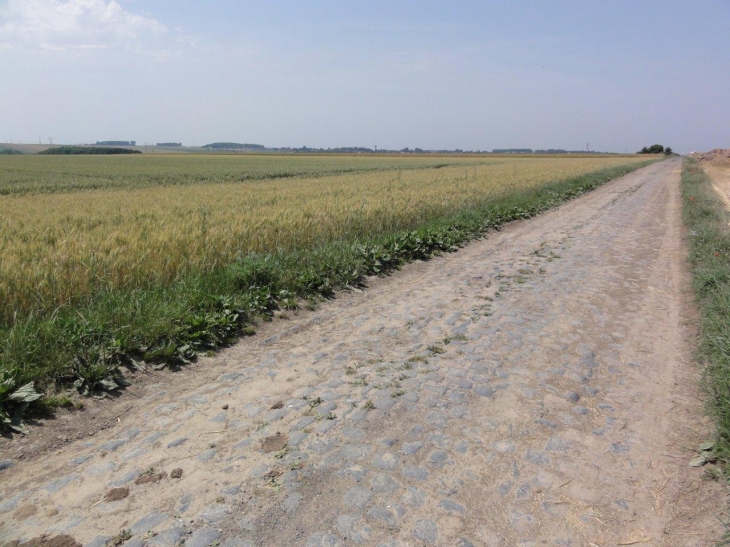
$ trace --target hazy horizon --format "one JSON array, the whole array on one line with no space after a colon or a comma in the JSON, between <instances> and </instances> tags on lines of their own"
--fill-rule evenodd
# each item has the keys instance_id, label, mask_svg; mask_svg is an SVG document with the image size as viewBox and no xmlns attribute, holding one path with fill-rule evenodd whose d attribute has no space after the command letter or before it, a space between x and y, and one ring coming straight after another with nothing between
<instances>
[{"instance_id":1,"label":"hazy horizon","mask_svg":"<svg viewBox=\"0 0 730 547\"><path fill-rule=\"evenodd\" d=\"M568 1L553 6L538 2L375 2L344 4L332 2L272 2L264 4L224 0L209 4L167 0L0 0L0 100L5 107L0 122L0 141L59 143L136 140L138 144L176 141L188 146L224 141L259 143L271 147L363 147L483 150L498 148L568 149L631 152L658 142L681 153L730 146L730 37L725 30L730 20L730 3L718 0L694 3L691 10L681 2L614 2L597 5Z\"/></svg>"}]
</instances>

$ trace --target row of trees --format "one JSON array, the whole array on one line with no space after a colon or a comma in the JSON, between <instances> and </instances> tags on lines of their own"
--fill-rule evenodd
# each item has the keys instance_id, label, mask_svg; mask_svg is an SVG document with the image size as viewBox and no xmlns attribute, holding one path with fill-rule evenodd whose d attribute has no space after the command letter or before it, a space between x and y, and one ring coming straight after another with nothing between
<instances>
[{"instance_id":1,"label":"row of trees","mask_svg":"<svg viewBox=\"0 0 730 547\"><path fill-rule=\"evenodd\" d=\"M224 150L261 150L265 149L264 145L249 143L220 142L203 145L203 148L211 149Z\"/></svg>"},{"instance_id":2,"label":"row of trees","mask_svg":"<svg viewBox=\"0 0 730 547\"><path fill-rule=\"evenodd\" d=\"M648 147L643 147L637 154L661 154L663 153L667 155L671 155L674 153L670 147L665 147L660 144L655 144Z\"/></svg>"},{"instance_id":3,"label":"row of trees","mask_svg":"<svg viewBox=\"0 0 730 547\"><path fill-rule=\"evenodd\" d=\"M86 146L57 146L37 153L43 155L104 155L127 154L141 154L142 151L125 148Z\"/></svg>"}]
</instances>

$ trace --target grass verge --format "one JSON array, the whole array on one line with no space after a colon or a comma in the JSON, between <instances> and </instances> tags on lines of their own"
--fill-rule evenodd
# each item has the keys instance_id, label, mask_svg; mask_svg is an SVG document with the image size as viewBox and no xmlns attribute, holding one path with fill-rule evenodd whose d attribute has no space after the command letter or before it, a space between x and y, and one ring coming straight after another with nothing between
<instances>
[{"instance_id":1,"label":"grass verge","mask_svg":"<svg viewBox=\"0 0 730 547\"><path fill-rule=\"evenodd\" d=\"M703 384L708 394L708 409L716 424L716 437L713 455L717 457L722 467L727 472L730 465L730 226L730 213L725 209L721 200L712 187L711 180L696 160L685 159L682 175L683 217L689 232L689 256L693 277L693 286L701 315L701 337L699 349L699 357L704 366Z\"/></svg>"},{"instance_id":2,"label":"grass verge","mask_svg":"<svg viewBox=\"0 0 730 547\"><path fill-rule=\"evenodd\" d=\"M440 252L449 252L511 221L530 218L656 160L610 168L522 191L495 201L484 207L465 210L458 214L438 219L414 229L363 240L334 242L318 248L261 255L250 255L206 274L192 274L174 284L134 290L99 292L82 304L58 309L50 315L33 314L16 318L9 327L0 331L0 388L0 427L19 429L23 413L44 403L25 389L32 382L35 388L48 393L72 387L83 395L97 395L122 388L127 383L120 368L179 366L188 363L199 353L215 350L229 344L242 335L253 334L256 321L270 316L275 309L294 308L301 299L331 298L335 291L362 283L366 276L387 273L412 260L428 258Z\"/></svg>"}]
</instances>

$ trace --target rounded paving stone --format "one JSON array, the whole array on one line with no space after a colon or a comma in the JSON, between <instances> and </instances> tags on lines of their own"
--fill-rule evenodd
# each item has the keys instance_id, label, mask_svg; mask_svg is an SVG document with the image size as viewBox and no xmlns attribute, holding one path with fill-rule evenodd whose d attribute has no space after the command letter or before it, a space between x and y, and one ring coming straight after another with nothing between
<instances>
[{"instance_id":1,"label":"rounded paving stone","mask_svg":"<svg viewBox=\"0 0 730 547\"><path fill-rule=\"evenodd\" d=\"M343 544L334 536L328 533L324 532L319 533L315 534L308 539L306 543L306 547L343 547Z\"/></svg>"},{"instance_id":2,"label":"rounded paving stone","mask_svg":"<svg viewBox=\"0 0 730 547\"><path fill-rule=\"evenodd\" d=\"M183 536L186 530L180 527L176 527L174 528L168 529L161 532L148 540L146 545L149 547L174 547Z\"/></svg>"},{"instance_id":3,"label":"rounded paving stone","mask_svg":"<svg viewBox=\"0 0 730 547\"><path fill-rule=\"evenodd\" d=\"M215 455L217 451L216 449L210 449L197 456L197 459L202 462L206 462L212 459Z\"/></svg>"},{"instance_id":4,"label":"rounded paving stone","mask_svg":"<svg viewBox=\"0 0 730 547\"><path fill-rule=\"evenodd\" d=\"M375 399L374 404L373 402L375 408L381 410L389 410L395 405L396 401L393 397L387 396L389 397L382 397Z\"/></svg>"},{"instance_id":5,"label":"rounded paving stone","mask_svg":"<svg viewBox=\"0 0 730 547\"><path fill-rule=\"evenodd\" d=\"M439 504L439 506L447 511L447 512L452 513L465 514L466 508L462 505L449 499L443 499Z\"/></svg>"},{"instance_id":6,"label":"rounded paving stone","mask_svg":"<svg viewBox=\"0 0 730 547\"><path fill-rule=\"evenodd\" d=\"M126 439L114 439L105 443L104 443L98 447L98 450L111 452L116 450L120 447L127 443L129 441Z\"/></svg>"},{"instance_id":7,"label":"rounded paving stone","mask_svg":"<svg viewBox=\"0 0 730 547\"><path fill-rule=\"evenodd\" d=\"M411 478L420 481L425 480L428 476L428 472L425 468L414 466L405 466L401 472L404 477Z\"/></svg>"},{"instance_id":8,"label":"rounded paving stone","mask_svg":"<svg viewBox=\"0 0 730 547\"><path fill-rule=\"evenodd\" d=\"M550 464L551 460L550 456L546 453L540 450L528 449L525 455L525 459L529 461L538 465L545 465Z\"/></svg>"},{"instance_id":9,"label":"rounded paving stone","mask_svg":"<svg viewBox=\"0 0 730 547\"><path fill-rule=\"evenodd\" d=\"M423 444L420 442L414 442L410 443L405 443L401 449L401 453L405 455L410 455L414 454L423 448Z\"/></svg>"},{"instance_id":10,"label":"rounded paving stone","mask_svg":"<svg viewBox=\"0 0 730 547\"><path fill-rule=\"evenodd\" d=\"M171 448L179 446L183 444L187 441L187 437L182 437L184 438L179 438L170 442L167 446L167 448Z\"/></svg>"},{"instance_id":11,"label":"rounded paving stone","mask_svg":"<svg viewBox=\"0 0 730 547\"><path fill-rule=\"evenodd\" d=\"M210 523L214 523L223 520L230 511L229 506L221 504L215 504L206 508L201 515L202 519Z\"/></svg>"},{"instance_id":12,"label":"rounded paving stone","mask_svg":"<svg viewBox=\"0 0 730 547\"><path fill-rule=\"evenodd\" d=\"M202 528L193 532L191 536L185 541L185 547L209 547L210 545L221 537L221 532L211 528Z\"/></svg>"},{"instance_id":13,"label":"rounded paving stone","mask_svg":"<svg viewBox=\"0 0 730 547\"><path fill-rule=\"evenodd\" d=\"M134 469L127 472L116 480L110 481L109 486L114 487L120 487L125 485L139 477L141 470L137 469Z\"/></svg>"},{"instance_id":14,"label":"rounded paving stone","mask_svg":"<svg viewBox=\"0 0 730 547\"><path fill-rule=\"evenodd\" d=\"M449 421L448 417L442 413L438 412L430 412L426 417L426 422L435 427L439 428L443 428L447 426Z\"/></svg>"},{"instance_id":15,"label":"rounded paving stone","mask_svg":"<svg viewBox=\"0 0 730 547\"><path fill-rule=\"evenodd\" d=\"M567 442L561 439L556 437L552 437L545 446L545 450L552 452L565 452L569 450L571 445Z\"/></svg>"},{"instance_id":16,"label":"rounded paving stone","mask_svg":"<svg viewBox=\"0 0 730 547\"><path fill-rule=\"evenodd\" d=\"M365 432L356 428L346 427L341 430L341 435L350 440L355 441L363 440L366 436Z\"/></svg>"},{"instance_id":17,"label":"rounded paving stone","mask_svg":"<svg viewBox=\"0 0 730 547\"><path fill-rule=\"evenodd\" d=\"M345 514L338 517L336 524L337 529L345 538L348 542L351 541L357 544L361 544L368 540L372 529L367 525L360 525L362 519L359 514Z\"/></svg>"},{"instance_id":18,"label":"rounded paving stone","mask_svg":"<svg viewBox=\"0 0 730 547\"><path fill-rule=\"evenodd\" d=\"M372 446L365 444L360 444L356 445L346 445L340 450L340 454L345 460L350 461L358 461L363 459L369 455L372 451Z\"/></svg>"},{"instance_id":19,"label":"rounded paving stone","mask_svg":"<svg viewBox=\"0 0 730 547\"><path fill-rule=\"evenodd\" d=\"M222 547L256 547L251 541L245 540L239 537L232 537L227 539L223 542Z\"/></svg>"},{"instance_id":20,"label":"rounded paving stone","mask_svg":"<svg viewBox=\"0 0 730 547\"><path fill-rule=\"evenodd\" d=\"M260 478L264 476L270 469L268 465L264 464L261 464L251 469L250 468L248 475L252 478Z\"/></svg>"},{"instance_id":21,"label":"rounded paving stone","mask_svg":"<svg viewBox=\"0 0 730 547\"><path fill-rule=\"evenodd\" d=\"M228 486L221 489L221 493L225 495L232 496L234 496L241 492L241 485L231 485L233 486Z\"/></svg>"},{"instance_id":22,"label":"rounded paving stone","mask_svg":"<svg viewBox=\"0 0 730 547\"><path fill-rule=\"evenodd\" d=\"M581 415L589 415L591 411L587 408L579 405L572 408L571 411L576 414Z\"/></svg>"},{"instance_id":23,"label":"rounded paving stone","mask_svg":"<svg viewBox=\"0 0 730 547\"><path fill-rule=\"evenodd\" d=\"M399 455L389 452L377 454L373 461L373 465L374 467L386 470L394 470L399 460Z\"/></svg>"},{"instance_id":24,"label":"rounded paving stone","mask_svg":"<svg viewBox=\"0 0 730 547\"><path fill-rule=\"evenodd\" d=\"M349 489L343 496L343 503L350 507L361 509L368 503L372 496L372 492L360 486Z\"/></svg>"},{"instance_id":25,"label":"rounded paving stone","mask_svg":"<svg viewBox=\"0 0 730 547\"><path fill-rule=\"evenodd\" d=\"M353 464L346 467L341 470L338 475L342 477L349 477L353 479L357 482L362 481L367 474L368 470L357 464Z\"/></svg>"},{"instance_id":26,"label":"rounded paving stone","mask_svg":"<svg viewBox=\"0 0 730 547\"><path fill-rule=\"evenodd\" d=\"M70 484L81 477L81 475L74 473L69 475L62 477L43 486L43 489L51 493L56 493Z\"/></svg>"},{"instance_id":27,"label":"rounded paving stone","mask_svg":"<svg viewBox=\"0 0 730 547\"><path fill-rule=\"evenodd\" d=\"M415 508L421 507L425 502L427 498L426 492L418 488L414 487L408 487L406 492L402 499L408 505Z\"/></svg>"},{"instance_id":28,"label":"rounded paving stone","mask_svg":"<svg viewBox=\"0 0 730 547\"><path fill-rule=\"evenodd\" d=\"M74 467L85 463L90 460L94 456L90 455L81 456L76 458L69 461L67 465ZM12 461L7 461L3 462L0 462L0 471L14 465ZM4 464L10 464L6 466Z\"/></svg>"},{"instance_id":29,"label":"rounded paving stone","mask_svg":"<svg viewBox=\"0 0 730 547\"><path fill-rule=\"evenodd\" d=\"M389 510L385 508L381 507L374 507L367 513L372 517L377 520L393 528L396 524L396 519L394 514Z\"/></svg>"},{"instance_id":30,"label":"rounded paving stone","mask_svg":"<svg viewBox=\"0 0 730 547\"><path fill-rule=\"evenodd\" d=\"M427 519L417 520L414 530L413 536L429 545L436 545L438 538L438 529L437 525L433 520Z\"/></svg>"},{"instance_id":31,"label":"rounded paving stone","mask_svg":"<svg viewBox=\"0 0 730 547\"><path fill-rule=\"evenodd\" d=\"M429 463L435 467L439 468L443 468L446 463L447 463L448 459L448 453L442 450L438 450L433 452L429 456Z\"/></svg>"},{"instance_id":32,"label":"rounded paving stone","mask_svg":"<svg viewBox=\"0 0 730 547\"><path fill-rule=\"evenodd\" d=\"M381 473L374 475L370 481L374 491L383 492L391 495L398 491L401 487L401 484L388 475Z\"/></svg>"},{"instance_id":33,"label":"rounded paving stone","mask_svg":"<svg viewBox=\"0 0 730 547\"><path fill-rule=\"evenodd\" d=\"M111 538L111 536L105 536L97 536L90 541L83 546L85 547L104 547Z\"/></svg>"},{"instance_id":34,"label":"rounded paving stone","mask_svg":"<svg viewBox=\"0 0 730 547\"><path fill-rule=\"evenodd\" d=\"M145 516L139 520L130 527L130 530L133 535L143 534L149 531L154 531L170 519L169 514L153 512Z\"/></svg>"},{"instance_id":35,"label":"rounded paving stone","mask_svg":"<svg viewBox=\"0 0 730 547\"><path fill-rule=\"evenodd\" d=\"M498 441L492 444L492 448L494 448L497 452L501 452L503 454L510 454L517 449L517 445L511 441Z\"/></svg>"},{"instance_id":36,"label":"rounded paving stone","mask_svg":"<svg viewBox=\"0 0 730 547\"><path fill-rule=\"evenodd\" d=\"M492 397L496 393L496 389L489 386L480 385L473 388L475 393L484 397Z\"/></svg>"},{"instance_id":37,"label":"rounded paving stone","mask_svg":"<svg viewBox=\"0 0 730 547\"><path fill-rule=\"evenodd\" d=\"M282 503L284 510L290 513L294 512L298 508L300 503L303 498L301 494L297 493L293 493L286 498Z\"/></svg>"}]
</instances>

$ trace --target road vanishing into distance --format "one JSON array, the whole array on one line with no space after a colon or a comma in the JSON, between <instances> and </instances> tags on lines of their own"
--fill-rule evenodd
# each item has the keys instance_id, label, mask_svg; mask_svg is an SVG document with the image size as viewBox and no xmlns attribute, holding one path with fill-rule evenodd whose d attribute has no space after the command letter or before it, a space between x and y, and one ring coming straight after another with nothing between
<instances>
[{"instance_id":1,"label":"road vanishing into distance","mask_svg":"<svg viewBox=\"0 0 730 547\"><path fill-rule=\"evenodd\" d=\"M0 472L0 538L8 542L65 533L65 545L102 546L112 538L127 547L185 545L189 547L304 546L602 546L630 545L707 546L720 537L718 486L687 465L708 432L701 411L692 344L696 321L688 288L679 184L680 159L669 159L637 171L529 221L514 223L455 253L411 264L389 277L369 279L369 288L343 293L318 308L265 324L259 334L179 372L152 372L120 399L92 404L85 413L61 415L55 422L82 424L82 433L59 446L21 459L11 443ZM30 448L39 426L23 446Z\"/></svg>"}]
</instances>

